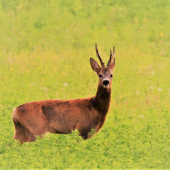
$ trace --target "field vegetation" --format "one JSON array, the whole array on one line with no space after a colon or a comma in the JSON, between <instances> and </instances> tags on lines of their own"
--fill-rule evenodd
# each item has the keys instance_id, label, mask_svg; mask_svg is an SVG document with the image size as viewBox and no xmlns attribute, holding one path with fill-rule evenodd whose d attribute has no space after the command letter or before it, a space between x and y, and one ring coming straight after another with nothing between
<instances>
[{"instance_id":1,"label":"field vegetation","mask_svg":"<svg viewBox=\"0 0 170 170\"><path fill-rule=\"evenodd\" d=\"M156 169L170 168L170 30L170 0L143 0L139 1L133 0L56 0L1 0L0 3L0 169L32 169L36 168L55 169L139 169L158 168ZM24 143L21 147L16 140L12 139L14 132L14 127L11 116L12 110L21 104L31 101L56 98L61 99L72 99L88 97L95 95L98 79L90 66L89 58L92 57L98 62L95 52L95 43L98 44L99 51L105 63L109 60L109 49L116 45L116 64L113 81L111 106L105 124L99 133L92 138L84 141L78 136L78 132L76 131L69 135L64 135L46 134L43 139L30 143Z\"/></svg>"}]
</instances>

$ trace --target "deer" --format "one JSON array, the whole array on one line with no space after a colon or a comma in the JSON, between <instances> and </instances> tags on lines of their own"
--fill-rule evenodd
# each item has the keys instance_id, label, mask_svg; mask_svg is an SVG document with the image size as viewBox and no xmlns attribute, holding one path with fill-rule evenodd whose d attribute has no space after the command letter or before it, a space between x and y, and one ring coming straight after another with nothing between
<instances>
[{"instance_id":1,"label":"deer","mask_svg":"<svg viewBox=\"0 0 170 170\"><path fill-rule=\"evenodd\" d=\"M90 133L94 129L95 134L101 129L106 119L107 114L109 110L111 99L111 90L113 75L113 70L115 66L115 57L114 59L115 51L115 47L113 47L113 53L110 48L110 57L108 62L106 66L101 58L97 47L97 43L95 46L96 54L101 64L101 67L92 57L90 60L91 67L96 73L99 79L96 95L92 97L79 99L69 100L50 99L46 100L30 102L21 105L14 109L12 113L12 117L15 129L13 139L19 140L21 145L25 142L31 142L36 140L38 135L41 139L45 133L68 134L73 131L78 130L79 135L85 140L92 137Z\"/></svg>"}]
</instances>

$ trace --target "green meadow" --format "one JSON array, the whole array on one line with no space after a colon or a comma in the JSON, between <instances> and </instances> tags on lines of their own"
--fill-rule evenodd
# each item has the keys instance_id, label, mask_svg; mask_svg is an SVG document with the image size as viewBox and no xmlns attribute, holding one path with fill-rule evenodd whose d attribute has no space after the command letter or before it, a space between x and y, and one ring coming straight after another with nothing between
<instances>
[{"instance_id":1,"label":"green meadow","mask_svg":"<svg viewBox=\"0 0 170 170\"><path fill-rule=\"evenodd\" d=\"M0 169L121 169L170 169L170 30L170 0L104 0L15 0L0 0ZM31 143L25 143L20 146L17 141L12 139L14 132L14 127L11 115L14 108L26 102L48 99L74 99L94 96L96 92L98 81L98 77L91 68L89 58L92 57L99 62L95 53L95 43L97 43L99 51L105 63L109 60L110 48L115 47L116 66L114 70L114 74L112 88L112 97L110 109L103 127L93 138L84 141L80 138L77 131L67 135L46 134L43 138Z\"/></svg>"}]
</instances>

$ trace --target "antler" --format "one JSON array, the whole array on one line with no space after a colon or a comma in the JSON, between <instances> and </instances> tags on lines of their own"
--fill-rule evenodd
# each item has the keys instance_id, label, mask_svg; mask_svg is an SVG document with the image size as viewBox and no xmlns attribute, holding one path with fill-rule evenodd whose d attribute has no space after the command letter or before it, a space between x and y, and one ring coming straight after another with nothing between
<instances>
[{"instance_id":1,"label":"antler","mask_svg":"<svg viewBox=\"0 0 170 170\"><path fill-rule=\"evenodd\" d=\"M115 53L115 45L113 48L113 54L111 48L110 50L110 58L107 64L107 66L109 66L111 62L111 61L114 57Z\"/></svg>"},{"instance_id":2,"label":"antler","mask_svg":"<svg viewBox=\"0 0 170 170\"><path fill-rule=\"evenodd\" d=\"M95 44L96 52L96 54L100 61L102 67L105 67L105 65L100 56L98 52L97 45L98 44Z\"/></svg>"}]
</instances>

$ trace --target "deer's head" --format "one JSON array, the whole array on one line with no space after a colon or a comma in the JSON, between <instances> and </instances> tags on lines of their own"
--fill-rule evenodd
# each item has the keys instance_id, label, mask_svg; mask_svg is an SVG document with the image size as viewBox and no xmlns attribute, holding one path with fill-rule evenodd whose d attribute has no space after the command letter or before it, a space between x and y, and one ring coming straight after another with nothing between
<instances>
[{"instance_id":1,"label":"deer's head","mask_svg":"<svg viewBox=\"0 0 170 170\"><path fill-rule=\"evenodd\" d=\"M106 67L100 56L98 52L97 45L97 43L95 47L96 49L96 54L100 61L101 65L101 68L99 65L93 58L90 58L90 61L92 69L96 72L99 78L99 86L102 86L104 88L110 88L112 83L113 74L113 70L115 66L115 57L114 59L115 51L115 47L113 47L113 54L111 49L110 51L110 58L107 64L107 65ZM113 58L113 62L112 60Z\"/></svg>"}]
</instances>

